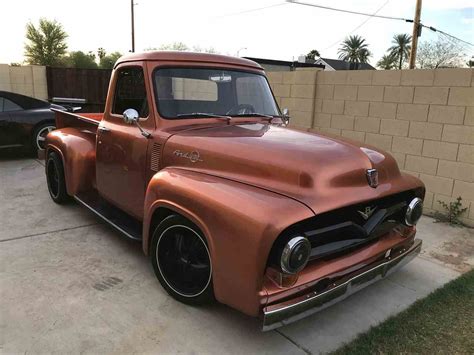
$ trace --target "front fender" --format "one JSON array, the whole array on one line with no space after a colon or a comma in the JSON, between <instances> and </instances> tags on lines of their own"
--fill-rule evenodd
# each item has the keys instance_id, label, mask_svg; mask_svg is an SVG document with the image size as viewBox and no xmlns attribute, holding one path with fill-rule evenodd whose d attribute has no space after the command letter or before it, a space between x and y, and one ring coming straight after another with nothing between
<instances>
[{"instance_id":1,"label":"front fender","mask_svg":"<svg viewBox=\"0 0 474 355\"><path fill-rule=\"evenodd\" d=\"M213 265L213 274L214 292L218 301L231 306L247 314L255 316L259 313L262 288L262 282L269 252L274 241L283 230L290 225L314 215L306 206L287 197L255 187L222 178L177 168L165 168L153 176L148 185L145 202L143 245L144 251L148 254L152 232L149 228L153 214L159 207L170 209L190 219L200 228L207 240Z\"/></svg>"},{"instance_id":2,"label":"front fender","mask_svg":"<svg viewBox=\"0 0 474 355\"><path fill-rule=\"evenodd\" d=\"M80 130L76 128L61 128L53 131L48 134L46 140L46 158L51 150L57 151L61 156L63 161L66 184L67 191L69 195L73 196L82 191L86 191L96 187L95 155L96 149L95 145L96 137L95 133L85 130Z\"/></svg>"}]
</instances>

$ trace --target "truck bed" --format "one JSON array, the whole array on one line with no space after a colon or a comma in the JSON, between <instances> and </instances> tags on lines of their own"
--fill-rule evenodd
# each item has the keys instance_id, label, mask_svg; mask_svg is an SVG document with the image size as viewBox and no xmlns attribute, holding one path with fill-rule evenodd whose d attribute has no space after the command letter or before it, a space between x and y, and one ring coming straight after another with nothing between
<instances>
[{"instance_id":1,"label":"truck bed","mask_svg":"<svg viewBox=\"0 0 474 355\"><path fill-rule=\"evenodd\" d=\"M95 131L103 118L103 113L79 113L81 114L55 109L50 109L55 112L56 126L57 128L74 127L86 127Z\"/></svg>"}]
</instances>

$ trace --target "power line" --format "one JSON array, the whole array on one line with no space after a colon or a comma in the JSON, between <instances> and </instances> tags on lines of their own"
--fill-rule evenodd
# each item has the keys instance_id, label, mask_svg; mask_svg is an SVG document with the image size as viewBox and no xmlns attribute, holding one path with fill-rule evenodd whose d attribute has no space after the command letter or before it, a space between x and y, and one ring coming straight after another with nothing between
<instances>
[{"instance_id":1,"label":"power line","mask_svg":"<svg viewBox=\"0 0 474 355\"><path fill-rule=\"evenodd\" d=\"M343 38L335 42L329 46L321 50L323 51L333 47L335 45L339 43L345 39L348 35L350 35L357 30L367 23L370 20L380 11L387 5L390 0L387 0L384 4L379 7L372 15L365 20L359 25L352 30Z\"/></svg>"},{"instance_id":2,"label":"power line","mask_svg":"<svg viewBox=\"0 0 474 355\"><path fill-rule=\"evenodd\" d=\"M399 17L386 16L367 13L349 10L342 9L319 5L305 2L296 0L286 0L287 3L297 4L307 6L320 8L328 10L359 15L373 17L388 19L393 20L399 20L409 22L413 22L413 20Z\"/></svg>"},{"instance_id":3,"label":"power line","mask_svg":"<svg viewBox=\"0 0 474 355\"><path fill-rule=\"evenodd\" d=\"M380 15L361 12L336 8L310 3L305 2L297 0L286 0L287 3L295 4L313 7L334 11L365 16L372 18L373 17L392 20L397 20L412 23L414 22L414 20L400 17L396 17ZM434 32L438 32L469 45L474 47L474 44L461 39L448 33L435 28L431 26L424 25L420 22L418 25L429 29Z\"/></svg>"}]
</instances>

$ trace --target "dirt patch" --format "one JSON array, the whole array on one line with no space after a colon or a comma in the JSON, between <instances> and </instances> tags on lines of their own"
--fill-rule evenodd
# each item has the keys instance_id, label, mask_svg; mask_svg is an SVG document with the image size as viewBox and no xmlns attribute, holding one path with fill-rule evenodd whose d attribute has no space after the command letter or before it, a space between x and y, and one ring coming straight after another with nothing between
<instances>
[{"instance_id":1,"label":"dirt patch","mask_svg":"<svg viewBox=\"0 0 474 355\"><path fill-rule=\"evenodd\" d=\"M430 253L431 256L444 263L452 266L459 271L464 273L474 268L474 233L469 231L464 235L459 237L452 241L446 242L437 250Z\"/></svg>"}]
</instances>

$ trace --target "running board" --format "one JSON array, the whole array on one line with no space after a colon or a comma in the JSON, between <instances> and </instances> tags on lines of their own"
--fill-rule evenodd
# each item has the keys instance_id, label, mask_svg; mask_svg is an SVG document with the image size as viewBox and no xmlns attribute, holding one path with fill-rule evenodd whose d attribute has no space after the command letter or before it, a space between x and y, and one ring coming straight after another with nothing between
<instances>
[{"instance_id":1,"label":"running board","mask_svg":"<svg viewBox=\"0 0 474 355\"><path fill-rule=\"evenodd\" d=\"M126 237L133 240L140 241L142 238L142 223L111 204L104 199L96 192L90 192L86 193L81 193L78 195L74 196L75 199L117 230Z\"/></svg>"}]
</instances>

